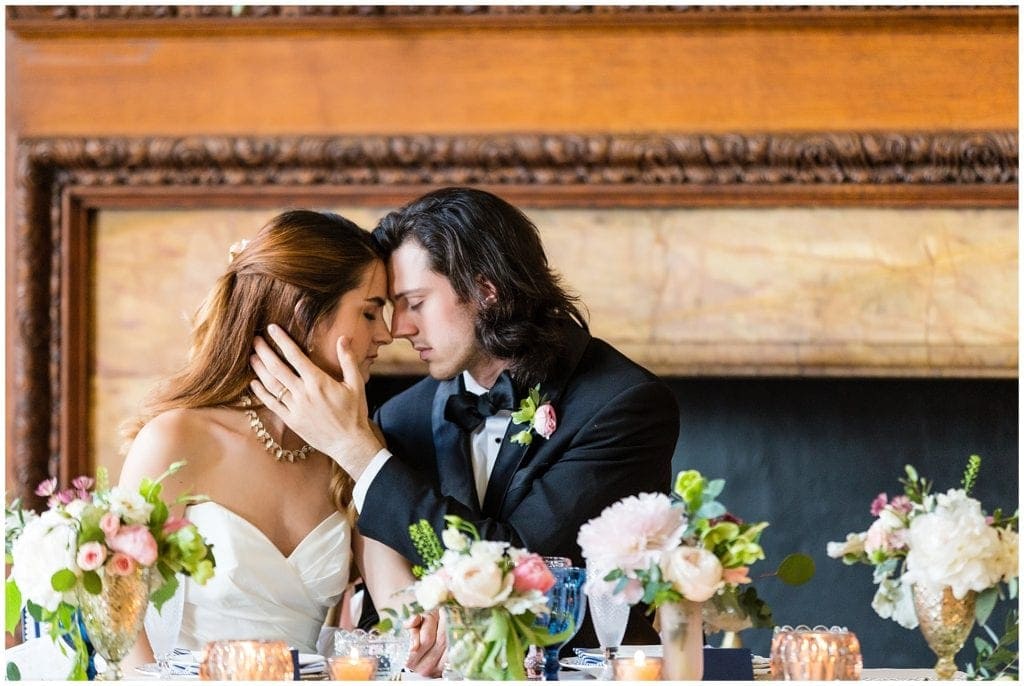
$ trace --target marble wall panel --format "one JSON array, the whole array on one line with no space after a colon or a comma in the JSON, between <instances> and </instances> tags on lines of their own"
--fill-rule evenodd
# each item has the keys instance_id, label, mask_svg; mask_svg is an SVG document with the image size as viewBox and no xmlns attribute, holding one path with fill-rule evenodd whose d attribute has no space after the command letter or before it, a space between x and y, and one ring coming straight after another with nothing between
<instances>
[{"instance_id":1,"label":"marble wall panel","mask_svg":"<svg viewBox=\"0 0 1024 686\"><path fill-rule=\"evenodd\" d=\"M1015 376L1017 364L1017 212L1012 210L896 209L798 209L527 210L541 230L551 262L589 309L592 331L650 368L664 375L843 375ZM189 318L226 264L228 245L253 233L275 210L191 210L187 211L102 211L96 220L93 304L93 366L91 371L92 451L94 462L118 471L118 424L137 412L142 397L157 379L182 365L188 345ZM405 342L400 342L382 351L376 373L422 374L424 369ZM371 227L387 208L337 208L362 226Z\"/></svg>"}]
</instances>

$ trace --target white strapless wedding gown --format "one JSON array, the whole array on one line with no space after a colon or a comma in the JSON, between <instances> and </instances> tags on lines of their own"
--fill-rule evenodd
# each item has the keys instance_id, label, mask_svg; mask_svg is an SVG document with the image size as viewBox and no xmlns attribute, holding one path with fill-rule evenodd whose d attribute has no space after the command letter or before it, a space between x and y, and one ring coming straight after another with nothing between
<instances>
[{"instance_id":1,"label":"white strapless wedding gown","mask_svg":"<svg viewBox=\"0 0 1024 686\"><path fill-rule=\"evenodd\" d=\"M165 621L174 621L175 610L180 607L180 624L174 646L199 651L208 641L224 639L282 639L302 652L317 653L317 641L328 610L339 601L347 585L351 560L351 527L345 515L334 512L307 534L287 557L252 523L219 504L209 501L186 508L186 516L213 546L216 563L214 577L201 586L184 577L176 597L169 601Z\"/></svg>"}]
</instances>

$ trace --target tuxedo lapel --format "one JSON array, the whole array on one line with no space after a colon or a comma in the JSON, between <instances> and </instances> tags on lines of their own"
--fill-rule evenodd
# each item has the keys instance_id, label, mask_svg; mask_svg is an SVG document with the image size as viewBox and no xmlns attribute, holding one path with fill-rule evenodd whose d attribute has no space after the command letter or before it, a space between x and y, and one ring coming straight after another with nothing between
<instances>
[{"instance_id":1,"label":"tuxedo lapel","mask_svg":"<svg viewBox=\"0 0 1024 686\"><path fill-rule=\"evenodd\" d=\"M475 511L479 511L479 501L476 490L471 459L465 434L458 425L444 418L445 406L450 395L460 391L460 375L454 378L440 383L435 393L432 409L432 427L439 482L442 494L452 497Z\"/></svg>"},{"instance_id":2,"label":"tuxedo lapel","mask_svg":"<svg viewBox=\"0 0 1024 686\"><path fill-rule=\"evenodd\" d=\"M535 434L531 443L527 446L512 442L510 438L520 431L527 429L529 425L510 422L490 476L483 504L484 516L495 517L499 515L514 474L523 466L528 455L532 459L542 454L547 445L547 440ZM569 346L565 360L560 359L555 366L556 372L550 379L540 384L540 398L554 407L557 415L559 411L559 402L569 381L575 370L591 337L586 330L574 324L570 328L566 335L569 340Z\"/></svg>"}]
</instances>

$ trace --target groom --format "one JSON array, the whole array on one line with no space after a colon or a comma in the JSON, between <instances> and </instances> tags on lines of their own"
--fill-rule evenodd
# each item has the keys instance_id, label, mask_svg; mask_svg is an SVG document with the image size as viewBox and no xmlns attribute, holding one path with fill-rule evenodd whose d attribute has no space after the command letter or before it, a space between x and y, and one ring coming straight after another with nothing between
<instances>
[{"instance_id":1,"label":"groom","mask_svg":"<svg viewBox=\"0 0 1024 686\"><path fill-rule=\"evenodd\" d=\"M424 518L442 532L445 515L456 515L475 524L483 539L507 541L546 556L564 556L583 564L576 536L581 525L624 496L644 492L666 492L671 482L671 460L679 429L678 405L668 386L603 341L592 337L574 298L565 292L549 266L536 228L522 212L491 193L469 188L449 188L432 192L384 218L372 235L388 264L393 336L408 339L428 367L430 376L384 404L375 417L387 441L384 447L366 420L362 383L342 338L338 347L346 381L297 379L260 339L253 392L307 442L333 458L356 480L354 496L360 532L401 552L411 562L421 561L409 538L408 525ZM655 644L658 638L638 607L633 608L625 644ZM271 335L303 378L313 373L279 329ZM533 388L542 402L533 423L511 421ZM598 646L588 617L573 643Z\"/></svg>"}]
</instances>

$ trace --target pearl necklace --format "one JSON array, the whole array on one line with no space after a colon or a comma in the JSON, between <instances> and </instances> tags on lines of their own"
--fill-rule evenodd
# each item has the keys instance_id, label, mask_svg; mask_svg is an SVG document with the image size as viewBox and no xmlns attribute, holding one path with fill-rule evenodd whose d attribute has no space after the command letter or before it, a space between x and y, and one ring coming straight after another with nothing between
<instances>
[{"instance_id":1,"label":"pearl necklace","mask_svg":"<svg viewBox=\"0 0 1024 686\"><path fill-rule=\"evenodd\" d=\"M305 460L314 449L308 444L297 450L286 450L270 435L255 409L252 408L253 400L249 395L242 395L241 400L242 407L246 408L245 413L249 418L249 423L259 440L263 443L266 450L275 456L276 461L286 460L293 464L296 459Z\"/></svg>"}]
</instances>

